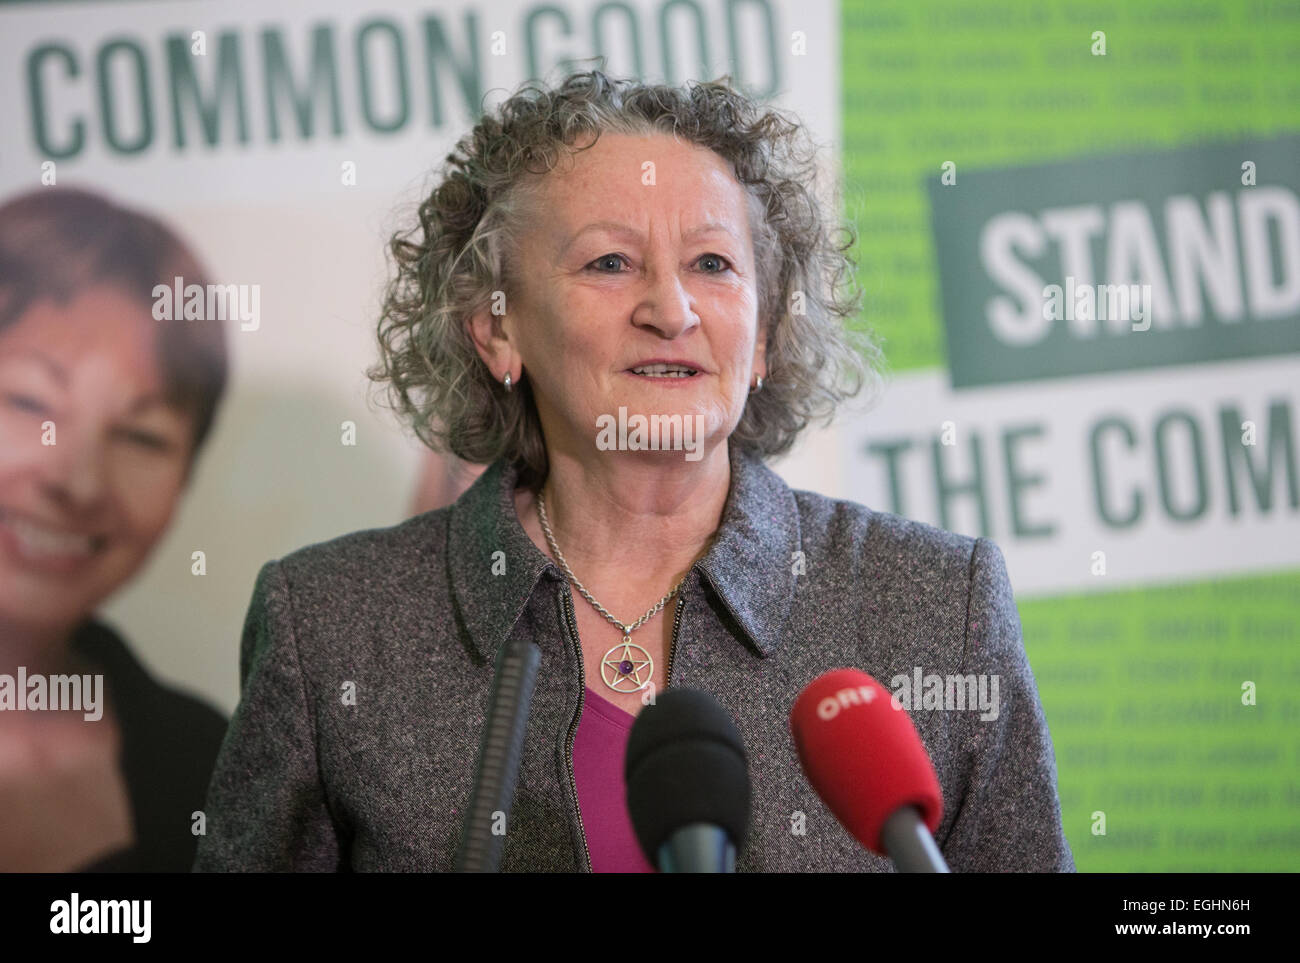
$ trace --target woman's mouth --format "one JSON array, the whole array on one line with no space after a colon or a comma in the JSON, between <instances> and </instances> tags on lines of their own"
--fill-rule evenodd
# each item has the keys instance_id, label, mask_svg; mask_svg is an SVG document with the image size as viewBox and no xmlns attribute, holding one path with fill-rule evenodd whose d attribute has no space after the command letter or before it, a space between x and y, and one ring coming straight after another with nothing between
<instances>
[{"instance_id":1,"label":"woman's mouth","mask_svg":"<svg viewBox=\"0 0 1300 963\"><path fill-rule=\"evenodd\" d=\"M57 574L66 574L102 551L107 541L105 535L89 535L60 531L0 507L0 535L10 554L38 569Z\"/></svg>"},{"instance_id":2,"label":"woman's mouth","mask_svg":"<svg viewBox=\"0 0 1300 963\"><path fill-rule=\"evenodd\" d=\"M657 379L688 379L694 377L700 373L697 369L682 365L668 364L649 364L628 369L630 373L642 377Z\"/></svg>"}]
</instances>

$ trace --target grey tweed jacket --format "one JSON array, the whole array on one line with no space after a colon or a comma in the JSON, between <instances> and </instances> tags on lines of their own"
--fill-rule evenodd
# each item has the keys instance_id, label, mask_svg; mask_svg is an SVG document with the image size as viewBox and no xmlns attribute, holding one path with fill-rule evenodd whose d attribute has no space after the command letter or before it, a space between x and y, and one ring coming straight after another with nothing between
<instances>
[{"instance_id":1,"label":"grey tweed jacket","mask_svg":"<svg viewBox=\"0 0 1300 963\"><path fill-rule=\"evenodd\" d=\"M527 637L539 644L542 658L503 858L503 871L589 871L590 862L573 781L572 744L584 697L583 664L569 620L574 597L562 573L525 534L514 509L515 470L498 461L455 504L383 529L361 531L300 549L260 569L240 646L241 697L212 775L195 866L198 871L301 870L446 871L453 866L498 650L508 638ZM892 871L892 863L863 849L834 819L802 774L786 720L800 689L824 671L843 666L859 667L887 686L899 674L982 674L999 676L999 714L914 705L909 712L938 771L944 814L934 837L953 871L1073 871L1073 857L1062 831L1053 748L1027 657L1002 553L992 540L965 537L846 501L790 489L774 471L731 445L732 486L715 543L689 572L673 612L677 625L667 685L708 690L732 714L746 742L752 782L752 825L738 871Z\"/></svg>"}]
</instances>

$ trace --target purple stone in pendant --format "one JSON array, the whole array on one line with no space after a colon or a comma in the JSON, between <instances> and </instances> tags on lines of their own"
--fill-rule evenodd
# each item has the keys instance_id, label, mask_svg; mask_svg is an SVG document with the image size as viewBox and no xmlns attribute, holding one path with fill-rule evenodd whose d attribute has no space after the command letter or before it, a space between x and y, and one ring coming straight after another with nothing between
<instances>
[{"instance_id":1,"label":"purple stone in pendant","mask_svg":"<svg viewBox=\"0 0 1300 963\"><path fill-rule=\"evenodd\" d=\"M619 670L622 675L626 675L632 672L633 666L631 660L623 660L619 665Z\"/></svg>"}]
</instances>

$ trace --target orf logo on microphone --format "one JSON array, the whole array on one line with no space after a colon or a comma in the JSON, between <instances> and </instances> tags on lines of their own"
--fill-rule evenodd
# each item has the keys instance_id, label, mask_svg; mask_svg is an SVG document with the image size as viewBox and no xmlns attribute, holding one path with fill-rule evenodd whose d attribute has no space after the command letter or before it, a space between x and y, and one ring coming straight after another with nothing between
<instances>
[{"instance_id":1,"label":"orf logo on microphone","mask_svg":"<svg viewBox=\"0 0 1300 963\"><path fill-rule=\"evenodd\" d=\"M817 716L824 721L828 721L836 717L841 710L856 705L869 704L874 700L877 694L875 689L866 685L842 689L820 700L817 706Z\"/></svg>"}]
</instances>

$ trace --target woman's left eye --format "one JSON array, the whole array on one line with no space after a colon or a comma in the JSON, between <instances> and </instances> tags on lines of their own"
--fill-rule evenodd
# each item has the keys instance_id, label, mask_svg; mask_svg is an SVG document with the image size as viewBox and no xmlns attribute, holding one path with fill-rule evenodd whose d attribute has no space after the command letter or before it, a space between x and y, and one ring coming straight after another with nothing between
<instances>
[{"instance_id":1,"label":"woman's left eye","mask_svg":"<svg viewBox=\"0 0 1300 963\"><path fill-rule=\"evenodd\" d=\"M714 254L704 254L699 259L700 262L707 260L715 261L719 263L719 268L715 271L708 271L705 273L719 273L723 270L729 268L729 262L722 256Z\"/></svg>"},{"instance_id":2,"label":"woman's left eye","mask_svg":"<svg viewBox=\"0 0 1300 963\"><path fill-rule=\"evenodd\" d=\"M152 451L161 452L169 451L172 447L172 441L165 436L144 430L124 427L119 429L119 437L126 441Z\"/></svg>"}]
</instances>

